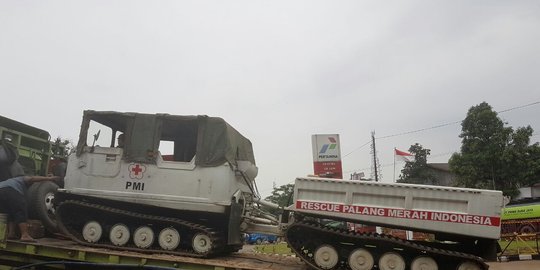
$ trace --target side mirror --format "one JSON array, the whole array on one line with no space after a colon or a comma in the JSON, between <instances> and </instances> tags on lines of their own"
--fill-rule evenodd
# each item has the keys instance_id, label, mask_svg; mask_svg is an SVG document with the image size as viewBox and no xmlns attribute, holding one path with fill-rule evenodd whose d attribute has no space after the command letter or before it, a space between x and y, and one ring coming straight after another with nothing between
<instances>
[{"instance_id":1,"label":"side mirror","mask_svg":"<svg viewBox=\"0 0 540 270\"><path fill-rule=\"evenodd\" d=\"M97 133L93 135L93 140L92 147L94 147L95 143L98 139L100 135L101 130L100 131L99 129Z\"/></svg>"},{"instance_id":2,"label":"side mirror","mask_svg":"<svg viewBox=\"0 0 540 270\"><path fill-rule=\"evenodd\" d=\"M92 145L90 149L90 153L93 153L95 148L95 142L98 140L101 130L100 131L99 129L97 133L93 135L93 141Z\"/></svg>"}]
</instances>

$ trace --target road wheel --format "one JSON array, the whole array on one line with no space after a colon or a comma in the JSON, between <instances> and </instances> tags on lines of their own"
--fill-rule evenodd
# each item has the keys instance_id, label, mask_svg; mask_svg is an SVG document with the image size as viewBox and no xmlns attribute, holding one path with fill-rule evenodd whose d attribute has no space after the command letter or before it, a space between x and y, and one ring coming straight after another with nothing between
<instances>
[{"instance_id":1,"label":"road wheel","mask_svg":"<svg viewBox=\"0 0 540 270\"><path fill-rule=\"evenodd\" d=\"M438 266L436 262L433 258L426 256L419 256L413 260L411 266L411 270L438 270Z\"/></svg>"},{"instance_id":2,"label":"road wheel","mask_svg":"<svg viewBox=\"0 0 540 270\"><path fill-rule=\"evenodd\" d=\"M325 244L320 246L316 249L316 250L314 254L314 260L317 266L318 266L323 269L330 269L334 268L337 264L339 260L339 256L338 253L334 247L330 245Z\"/></svg>"},{"instance_id":3,"label":"road wheel","mask_svg":"<svg viewBox=\"0 0 540 270\"><path fill-rule=\"evenodd\" d=\"M361 248L359 248L350 253L348 261L349 265L352 270L369 270L373 268L374 264L374 259L372 255L368 250Z\"/></svg>"},{"instance_id":4,"label":"road wheel","mask_svg":"<svg viewBox=\"0 0 540 270\"><path fill-rule=\"evenodd\" d=\"M161 231L158 237L158 241L161 248L165 250L173 250L177 248L180 243L180 236L179 232L175 229L171 227L161 230Z\"/></svg>"},{"instance_id":5,"label":"road wheel","mask_svg":"<svg viewBox=\"0 0 540 270\"><path fill-rule=\"evenodd\" d=\"M480 266L476 263L469 261L461 263L458 267L457 270L481 270Z\"/></svg>"},{"instance_id":6,"label":"road wheel","mask_svg":"<svg viewBox=\"0 0 540 270\"><path fill-rule=\"evenodd\" d=\"M193 237L192 246L195 252L201 254L205 254L209 252L212 248L212 241L210 237L206 234L200 233L198 233Z\"/></svg>"},{"instance_id":7,"label":"road wheel","mask_svg":"<svg viewBox=\"0 0 540 270\"><path fill-rule=\"evenodd\" d=\"M379 264L378 265L380 270L404 270L406 265L404 260L402 256L397 253L393 252L388 252L384 254L383 254L379 260Z\"/></svg>"},{"instance_id":8,"label":"road wheel","mask_svg":"<svg viewBox=\"0 0 540 270\"><path fill-rule=\"evenodd\" d=\"M83 237L87 242L91 243L95 243L99 241L102 235L103 231L102 227L99 222L95 221L88 221L84 226L82 230L82 233Z\"/></svg>"},{"instance_id":9,"label":"road wheel","mask_svg":"<svg viewBox=\"0 0 540 270\"><path fill-rule=\"evenodd\" d=\"M129 241L130 237L130 233L129 229L126 225L119 223L120 224L115 224L111 229L109 235L110 240L113 245L122 246L123 246Z\"/></svg>"},{"instance_id":10,"label":"road wheel","mask_svg":"<svg viewBox=\"0 0 540 270\"><path fill-rule=\"evenodd\" d=\"M141 226L134 231L133 240L134 243L137 247L145 249L150 247L153 243L154 239L154 233L152 229L150 227L146 226Z\"/></svg>"},{"instance_id":11,"label":"road wheel","mask_svg":"<svg viewBox=\"0 0 540 270\"><path fill-rule=\"evenodd\" d=\"M257 238L255 242L257 245L263 244L261 243L263 242L261 238Z\"/></svg>"}]
</instances>

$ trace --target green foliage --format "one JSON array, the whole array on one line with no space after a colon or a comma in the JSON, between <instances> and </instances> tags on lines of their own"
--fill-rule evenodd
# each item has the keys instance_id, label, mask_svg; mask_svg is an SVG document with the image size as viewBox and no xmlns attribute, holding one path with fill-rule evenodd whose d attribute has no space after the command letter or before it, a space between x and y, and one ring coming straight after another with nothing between
<instances>
[{"instance_id":1,"label":"green foliage","mask_svg":"<svg viewBox=\"0 0 540 270\"><path fill-rule=\"evenodd\" d=\"M288 185L284 185L277 187L274 186L274 188L271 195L265 198L265 200L272 202L280 206L281 207L285 207L289 206L292 202L294 189L294 184L286 184ZM276 216L281 214L281 210L276 209L267 207L262 207L267 211Z\"/></svg>"},{"instance_id":2,"label":"green foliage","mask_svg":"<svg viewBox=\"0 0 540 270\"><path fill-rule=\"evenodd\" d=\"M290 248L288 247L287 243L282 242L282 243L273 244L265 245L259 245L255 247L255 250L261 253L268 254L290 255L294 254Z\"/></svg>"},{"instance_id":3,"label":"green foliage","mask_svg":"<svg viewBox=\"0 0 540 270\"><path fill-rule=\"evenodd\" d=\"M421 144L416 143L410 147L408 151L415 156L414 161L407 161L405 165L397 182L400 183L428 184L434 184L435 177L430 171L427 165L427 156L430 155L430 149L424 149Z\"/></svg>"},{"instance_id":4,"label":"green foliage","mask_svg":"<svg viewBox=\"0 0 540 270\"><path fill-rule=\"evenodd\" d=\"M488 103L484 102L470 108L466 117L462 123L462 132L460 136L462 140L461 152L453 155L449 162L451 171L457 175L457 186L502 190L505 195L514 196L518 195L518 187L527 186L540 180L540 163L538 159L540 155L540 151L538 143L530 145L530 140L533 130L530 126L519 128L515 131L511 127L507 127Z\"/></svg>"},{"instance_id":5,"label":"green foliage","mask_svg":"<svg viewBox=\"0 0 540 270\"><path fill-rule=\"evenodd\" d=\"M67 157L72 149L73 149L73 145L71 141L67 139L62 139L61 137L57 137L52 143L51 145L51 149L53 154L53 157L59 157L68 159L67 158Z\"/></svg>"},{"instance_id":6,"label":"green foliage","mask_svg":"<svg viewBox=\"0 0 540 270\"><path fill-rule=\"evenodd\" d=\"M294 184L286 184L288 185L283 185L278 187L274 187L273 192L272 190L272 195L267 197L266 200L267 200L279 205L279 206L284 207L289 206L292 202L292 198L294 190Z\"/></svg>"}]
</instances>

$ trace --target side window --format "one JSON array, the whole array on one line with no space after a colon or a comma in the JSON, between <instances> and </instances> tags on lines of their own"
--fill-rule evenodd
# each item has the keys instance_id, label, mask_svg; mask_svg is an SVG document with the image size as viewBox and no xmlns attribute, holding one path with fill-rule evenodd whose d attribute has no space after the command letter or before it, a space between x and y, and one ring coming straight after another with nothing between
<instances>
[{"instance_id":1,"label":"side window","mask_svg":"<svg viewBox=\"0 0 540 270\"><path fill-rule=\"evenodd\" d=\"M159 152L160 152L163 159L163 160L168 161L174 161L174 142L172 141L160 140L159 148Z\"/></svg>"},{"instance_id":2,"label":"side window","mask_svg":"<svg viewBox=\"0 0 540 270\"><path fill-rule=\"evenodd\" d=\"M116 147L119 148L124 148L125 144L125 139L126 141L125 134L121 132L117 132L116 135L117 133L116 142Z\"/></svg>"},{"instance_id":3,"label":"side window","mask_svg":"<svg viewBox=\"0 0 540 270\"><path fill-rule=\"evenodd\" d=\"M196 153L197 137L198 125L197 120L189 120L181 121L165 120L163 123L160 137L159 150L163 159L167 161L185 162L189 162L194 158Z\"/></svg>"},{"instance_id":4,"label":"side window","mask_svg":"<svg viewBox=\"0 0 540 270\"><path fill-rule=\"evenodd\" d=\"M112 130L111 128L101 124L94 121L90 121L90 123L87 135L87 140L86 144L89 146L95 145L93 146L108 147L113 147L115 139L112 138ZM98 137L97 138L94 144L94 138Z\"/></svg>"},{"instance_id":5,"label":"side window","mask_svg":"<svg viewBox=\"0 0 540 270\"><path fill-rule=\"evenodd\" d=\"M181 140L177 141L164 140L160 140L159 150L164 161L168 161L185 162L189 162L195 157L196 142L190 141L185 141Z\"/></svg>"}]
</instances>

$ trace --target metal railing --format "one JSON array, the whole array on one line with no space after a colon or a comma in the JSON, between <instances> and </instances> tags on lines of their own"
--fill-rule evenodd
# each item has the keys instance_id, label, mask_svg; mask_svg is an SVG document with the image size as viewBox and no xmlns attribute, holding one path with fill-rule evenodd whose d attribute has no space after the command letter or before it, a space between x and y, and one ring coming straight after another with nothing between
<instances>
[{"instance_id":1,"label":"metal railing","mask_svg":"<svg viewBox=\"0 0 540 270\"><path fill-rule=\"evenodd\" d=\"M506 254L506 252L512 243L517 243L517 255L521 255L522 253L530 255L536 255L540 254L539 242L540 238L540 233L529 233L523 234L513 233L515 234L503 235L500 240L507 240L508 242L504 248L503 248L498 257L510 255L516 255L514 254ZM535 248L528 243L533 239L535 243Z\"/></svg>"}]
</instances>

